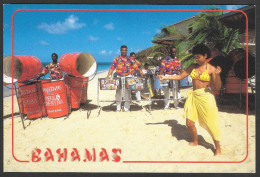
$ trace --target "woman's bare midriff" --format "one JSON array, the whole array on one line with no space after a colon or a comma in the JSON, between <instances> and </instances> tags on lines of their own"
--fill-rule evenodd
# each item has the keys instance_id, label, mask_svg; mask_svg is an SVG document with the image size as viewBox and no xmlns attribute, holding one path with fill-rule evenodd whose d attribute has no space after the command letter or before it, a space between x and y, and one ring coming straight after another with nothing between
<instances>
[{"instance_id":1,"label":"woman's bare midriff","mask_svg":"<svg viewBox=\"0 0 260 177\"><path fill-rule=\"evenodd\" d=\"M210 82L201 81L197 79L194 79L192 80L193 84L193 90L202 89L200 88L205 88L209 87Z\"/></svg>"}]
</instances>

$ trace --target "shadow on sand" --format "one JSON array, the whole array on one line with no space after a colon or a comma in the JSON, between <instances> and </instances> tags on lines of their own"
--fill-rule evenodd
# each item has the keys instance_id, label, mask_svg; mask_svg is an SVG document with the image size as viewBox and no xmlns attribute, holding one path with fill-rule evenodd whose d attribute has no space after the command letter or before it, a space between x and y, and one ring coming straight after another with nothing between
<instances>
[{"instance_id":1,"label":"shadow on sand","mask_svg":"<svg viewBox=\"0 0 260 177\"><path fill-rule=\"evenodd\" d=\"M184 140L191 143L192 139L187 127L184 125L179 124L178 121L174 120L167 120L163 122L153 123L146 123L146 125L153 125L162 124L166 124L171 127L171 132L173 137L176 137L177 140ZM205 147L206 149L210 149L214 152L213 153L215 152L214 145L207 142L205 140L201 135L198 135L199 143L199 145Z\"/></svg>"}]
</instances>

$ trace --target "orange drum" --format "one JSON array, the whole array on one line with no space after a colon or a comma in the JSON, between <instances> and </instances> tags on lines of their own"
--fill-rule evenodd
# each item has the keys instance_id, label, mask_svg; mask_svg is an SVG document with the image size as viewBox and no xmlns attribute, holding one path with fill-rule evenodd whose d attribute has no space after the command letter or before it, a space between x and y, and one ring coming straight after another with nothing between
<instances>
[{"instance_id":1,"label":"orange drum","mask_svg":"<svg viewBox=\"0 0 260 177\"><path fill-rule=\"evenodd\" d=\"M88 78L89 77L83 79L83 86L81 99L80 103L85 103L87 100L87 96L88 82Z\"/></svg>"},{"instance_id":2,"label":"orange drum","mask_svg":"<svg viewBox=\"0 0 260 177\"><path fill-rule=\"evenodd\" d=\"M76 109L80 107L81 98L82 96L83 82L83 78L71 76L70 75L66 75L64 78L66 86L67 86L71 89L68 90L70 90L69 95L70 93L70 102L71 108L76 108Z\"/></svg>"},{"instance_id":3,"label":"orange drum","mask_svg":"<svg viewBox=\"0 0 260 177\"><path fill-rule=\"evenodd\" d=\"M45 101L45 104L47 112L49 118L56 118L65 116L69 114L69 106L67 98L66 88L65 85L64 80L50 81L52 80L43 80L42 83L42 88Z\"/></svg>"},{"instance_id":4,"label":"orange drum","mask_svg":"<svg viewBox=\"0 0 260 177\"><path fill-rule=\"evenodd\" d=\"M97 64L95 59L91 54L87 53L69 53L62 55L59 60L59 64L61 71L67 74L82 78L91 76L95 73L97 68Z\"/></svg>"},{"instance_id":5,"label":"orange drum","mask_svg":"<svg viewBox=\"0 0 260 177\"><path fill-rule=\"evenodd\" d=\"M3 62L3 78L4 84L11 84L12 82L12 65L13 67L13 82L17 82L15 81L22 82L37 77L40 72L41 74L42 69L42 65L41 61L37 58L33 56L22 56L16 55L18 56L10 56L4 57Z\"/></svg>"},{"instance_id":6,"label":"orange drum","mask_svg":"<svg viewBox=\"0 0 260 177\"><path fill-rule=\"evenodd\" d=\"M226 78L226 83L224 87L226 88L225 91L225 93L240 93L241 90L241 93L246 93L246 82L245 80L241 80L234 76L233 72L229 72Z\"/></svg>"},{"instance_id":7,"label":"orange drum","mask_svg":"<svg viewBox=\"0 0 260 177\"><path fill-rule=\"evenodd\" d=\"M27 114L28 119L34 119L45 116L47 115L46 110L44 103L43 95L41 87L41 83L37 81L34 81L28 84L20 83L17 85L19 86L18 93L18 102L20 109L21 113L26 114Z\"/></svg>"}]
</instances>

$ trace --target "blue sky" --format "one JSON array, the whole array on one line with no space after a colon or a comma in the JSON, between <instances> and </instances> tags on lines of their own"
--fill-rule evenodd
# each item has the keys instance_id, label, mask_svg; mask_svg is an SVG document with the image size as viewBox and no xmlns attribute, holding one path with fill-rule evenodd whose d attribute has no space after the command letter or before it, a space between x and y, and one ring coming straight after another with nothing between
<instances>
[{"instance_id":1,"label":"blue sky","mask_svg":"<svg viewBox=\"0 0 260 177\"><path fill-rule=\"evenodd\" d=\"M198 12L125 12L113 11L107 12L95 11L91 12L87 11L76 11L77 9L206 9L210 6L198 5L62 5L54 4L50 5L42 4L6 4L4 7L4 17L3 25L4 29L3 33L4 37L4 49L3 56L11 56L11 52L12 16L15 11L19 9L74 9L74 11L20 11L15 14L13 23L14 31L14 55L26 55L38 57L42 62L51 62L51 53L55 52L60 56L66 53L79 52L86 52L92 54L98 62L112 62L113 58L120 54L120 46L124 44L128 46L128 53L133 52L137 52L152 46L151 42L154 35L159 32L164 25L170 25L198 14ZM244 7L240 5L217 5L224 10L228 9L232 10Z\"/></svg>"}]
</instances>

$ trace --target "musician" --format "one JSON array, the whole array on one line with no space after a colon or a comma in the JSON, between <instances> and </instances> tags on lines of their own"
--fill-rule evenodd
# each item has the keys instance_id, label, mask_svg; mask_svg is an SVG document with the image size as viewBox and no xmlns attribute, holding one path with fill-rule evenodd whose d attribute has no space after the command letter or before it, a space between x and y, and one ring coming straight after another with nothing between
<instances>
[{"instance_id":1,"label":"musician","mask_svg":"<svg viewBox=\"0 0 260 177\"><path fill-rule=\"evenodd\" d=\"M141 69L141 64L136 58L136 54L133 52L131 52L130 55L130 60L133 60L135 65L137 66L140 71ZM137 90L136 93L137 102L140 102L141 100L141 94L139 90ZM132 74L135 76L141 76L141 73L137 71L136 71Z\"/></svg>"},{"instance_id":2,"label":"musician","mask_svg":"<svg viewBox=\"0 0 260 177\"><path fill-rule=\"evenodd\" d=\"M141 74L142 72L134 62L132 59L131 61L128 55L127 57L127 47L126 45L122 45L120 48L121 54L122 55L118 56L114 59L106 78L109 79L109 77L113 72L116 68L117 77L119 78L126 77L133 77L133 72L134 74L135 70L140 72ZM121 111L122 93L122 89L121 87L117 87L116 94L116 112L120 112ZM124 104L124 111L126 112L130 112L130 104L131 94L131 90L125 89L124 98L126 100Z\"/></svg>"},{"instance_id":3,"label":"musician","mask_svg":"<svg viewBox=\"0 0 260 177\"><path fill-rule=\"evenodd\" d=\"M49 73L49 78L52 80L57 80L62 78L63 76L62 71L61 73L58 61L58 55L56 53L52 53L51 58L52 56L52 62L50 64L46 65L42 72L42 73L39 74L37 79L38 79L42 76L47 75L45 74Z\"/></svg>"},{"instance_id":4,"label":"musician","mask_svg":"<svg viewBox=\"0 0 260 177\"><path fill-rule=\"evenodd\" d=\"M171 76L177 75L180 74L181 70L181 61L175 56L176 54L176 47L174 46L170 47L169 56L165 57L161 62L160 69L160 75ZM178 81L174 80L171 80L169 86L169 88L164 88L164 100L165 98L164 105L164 110L166 110L169 108L170 102L170 92L172 92L174 99L174 105L176 109L179 109L178 105L179 105L180 94L179 92L178 85Z\"/></svg>"}]
</instances>

